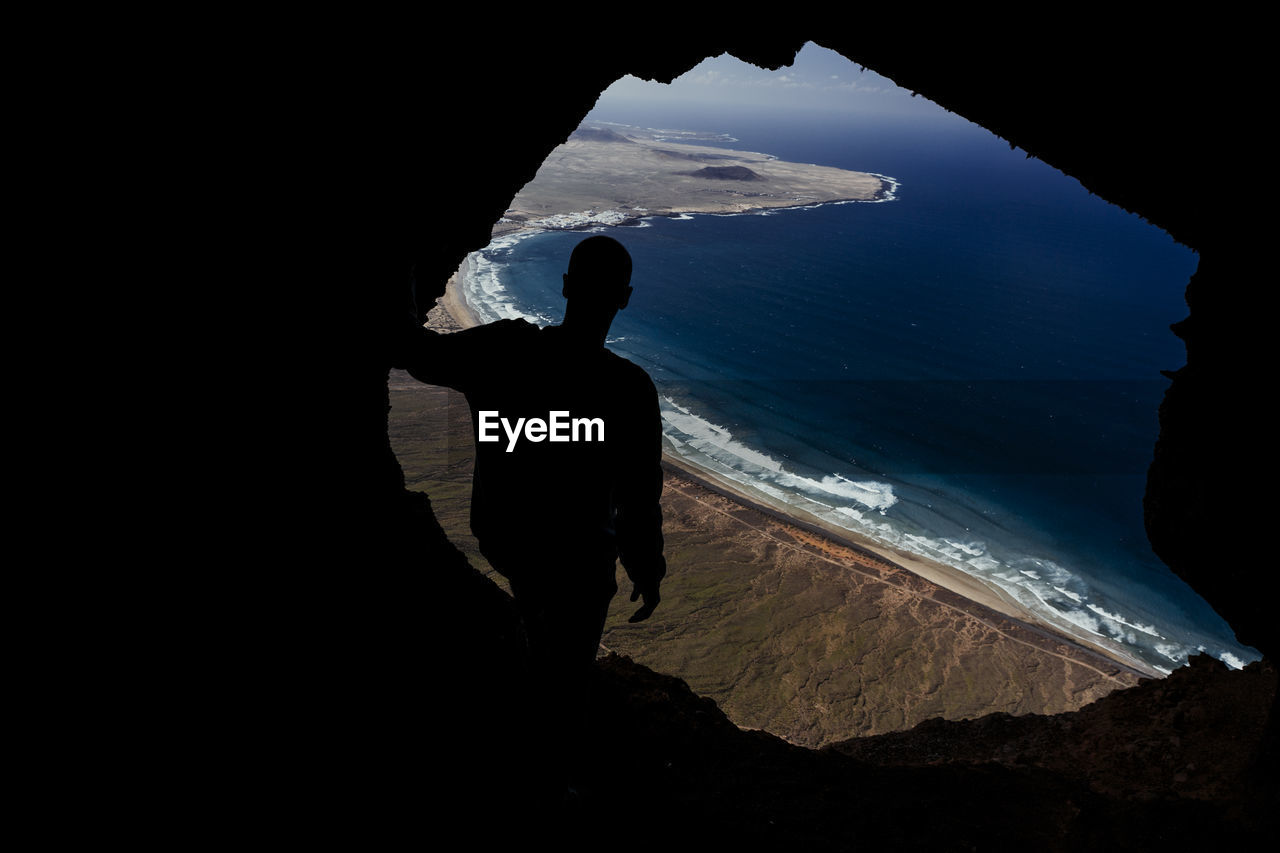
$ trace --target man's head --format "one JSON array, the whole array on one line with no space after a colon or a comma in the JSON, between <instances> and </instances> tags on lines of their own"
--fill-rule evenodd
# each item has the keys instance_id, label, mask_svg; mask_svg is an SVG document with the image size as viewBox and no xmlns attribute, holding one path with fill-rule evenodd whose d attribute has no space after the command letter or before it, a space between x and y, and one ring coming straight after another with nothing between
<instances>
[{"instance_id":1,"label":"man's head","mask_svg":"<svg viewBox=\"0 0 1280 853\"><path fill-rule=\"evenodd\" d=\"M572 252L567 273L563 277L563 295L571 305L580 305L592 313L607 313L611 319L612 314L628 304L632 289L629 284L632 270L632 262L629 253L616 239L598 234L581 241Z\"/></svg>"}]
</instances>

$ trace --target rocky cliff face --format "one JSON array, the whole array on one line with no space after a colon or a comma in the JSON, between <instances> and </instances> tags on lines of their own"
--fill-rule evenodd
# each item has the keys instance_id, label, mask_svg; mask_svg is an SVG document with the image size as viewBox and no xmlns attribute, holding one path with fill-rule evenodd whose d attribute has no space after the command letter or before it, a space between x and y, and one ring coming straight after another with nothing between
<instances>
[{"instance_id":1,"label":"rocky cliff face","mask_svg":"<svg viewBox=\"0 0 1280 853\"><path fill-rule=\"evenodd\" d=\"M1168 678L1116 692L1073 714L1015 717L999 714L973 721L925 723L907 732L858 739L817 752L793 747L762 733L737 731L707 700L697 698L683 684L615 657L602 661L601 713L610 716L613 742L601 743L624 790L611 789L625 804L633 785L646 791L655 824L683 839L747 844L813 842L837 845L889 845L889 849L1078 850L1090 849L1187 850L1222 844L1256 845L1276 829L1274 764L1267 760L1267 717L1276 693L1276 671L1262 662L1235 673L1203 656ZM583 806L593 820L623 819L626 805L616 810L588 794Z\"/></svg>"},{"instance_id":2,"label":"rocky cliff face","mask_svg":"<svg viewBox=\"0 0 1280 853\"><path fill-rule=\"evenodd\" d=\"M966 722L929 721L908 732L847 741L830 749L865 762L883 766L925 766L938 763L995 764L1012 768L1036 767L1082 783L1101 796L1135 802L1190 801L1227 805L1243 796L1259 806L1266 800L1265 768L1256 762L1267 735L1269 707L1276 694L1276 668L1262 661L1235 675L1224 665L1202 654L1167 678L1148 681L1138 687L1116 692L1071 714L1012 716L1001 713Z\"/></svg>"}]
</instances>

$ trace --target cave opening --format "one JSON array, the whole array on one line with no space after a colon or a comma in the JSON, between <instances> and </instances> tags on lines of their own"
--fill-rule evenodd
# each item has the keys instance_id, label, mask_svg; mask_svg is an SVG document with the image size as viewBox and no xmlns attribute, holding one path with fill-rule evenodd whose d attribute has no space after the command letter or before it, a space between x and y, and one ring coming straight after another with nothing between
<instances>
[{"instance_id":1,"label":"cave opening","mask_svg":"<svg viewBox=\"0 0 1280 853\"><path fill-rule=\"evenodd\" d=\"M636 215L631 231L614 226L637 260L637 301L616 327L610 344L651 371L667 403L667 422L687 461L740 493L828 529L839 527L920 560L978 575L1007 606L1151 672L1175 667L1199 646L1236 666L1249 655L1220 624L1212 640L1194 631L1217 616L1150 556L1141 527L1141 486L1156 432L1154 412L1165 384L1157 372L1182 364L1181 346L1166 327L1186 315L1181 295L1196 258L1156 229L1088 194L1074 182L976 127L866 72L808 45L791 68L734 81L736 59L712 60L680 79L718 93L659 106L625 105L606 92L584 124L628 136L627 128L659 129L645 141L656 146L698 145L875 173L889 186L878 203L805 205L756 216L677 215L650 218L629 198L613 199ZM495 243L469 260L473 307L483 320L515 314L554 323L559 266L583 225ZM809 97L823 73L835 92L885 100L831 111ZM1116 554L1140 563L1129 578L1115 578ZM1143 244L1136 255L1112 240L1116 230ZM765 641L779 615L772 611L752 636ZM1137 337L1155 346L1141 356L1125 346ZM1096 541L1073 553L1062 544L1080 541L1083 531ZM759 93L782 96L761 116ZM1083 417L1091 405L1119 420ZM1139 277L1142 284L1126 291L1113 285ZM760 613L735 614L739 623L760 619ZM1153 608L1152 592L1173 598Z\"/></svg>"}]
</instances>

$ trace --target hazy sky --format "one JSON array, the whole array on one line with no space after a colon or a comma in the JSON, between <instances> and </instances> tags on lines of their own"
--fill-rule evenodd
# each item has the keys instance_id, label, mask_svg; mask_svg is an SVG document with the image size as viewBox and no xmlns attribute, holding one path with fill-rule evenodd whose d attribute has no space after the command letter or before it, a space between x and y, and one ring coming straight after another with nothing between
<instances>
[{"instance_id":1,"label":"hazy sky","mask_svg":"<svg viewBox=\"0 0 1280 853\"><path fill-rule=\"evenodd\" d=\"M726 54L706 60L668 85L640 80L631 76L620 79L602 94L598 108L606 108L633 103L650 103L659 100L671 105L682 104L752 105L782 109L795 108L883 114L922 114L942 111L939 107L898 87L891 81L871 71L866 71L833 51L808 43L797 55L793 65L776 71L763 70Z\"/></svg>"}]
</instances>

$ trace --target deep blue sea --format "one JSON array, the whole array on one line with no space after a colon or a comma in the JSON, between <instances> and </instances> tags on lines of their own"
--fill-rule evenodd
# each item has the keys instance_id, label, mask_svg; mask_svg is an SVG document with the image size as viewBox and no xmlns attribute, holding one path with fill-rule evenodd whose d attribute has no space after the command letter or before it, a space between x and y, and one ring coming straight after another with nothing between
<instances>
[{"instance_id":1,"label":"deep blue sea","mask_svg":"<svg viewBox=\"0 0 1280 853\"><path fill-rule=\"evenodd\" d=\"M1158 229L1086 192L1078 183L957 116L873 120L796 114L783 120L722 113L667 112L594 117L635 125L724 132L725 147L890 176L897 184L893 200L820 206L755 215L658 218L610 231L633 253L635 296L613 325L609 346L647 369L660 389L670 452L768 500L971 573L1002 588L1051 625L1167 672L1201 649L1237 667L1259 656L1236 642L1229 626L1152 555L1141 523L1145 474L1158 431L1157 409L1168 382L1159 372L1182 366L1186 351L1168 327L1188 314L1182 295L1198 257ZM563 310L559 278L582 232L550 232L494 244L468 261L467 296L482 317L524 316L540 323L558 322Z\"/></svg>"}]
</instances>

